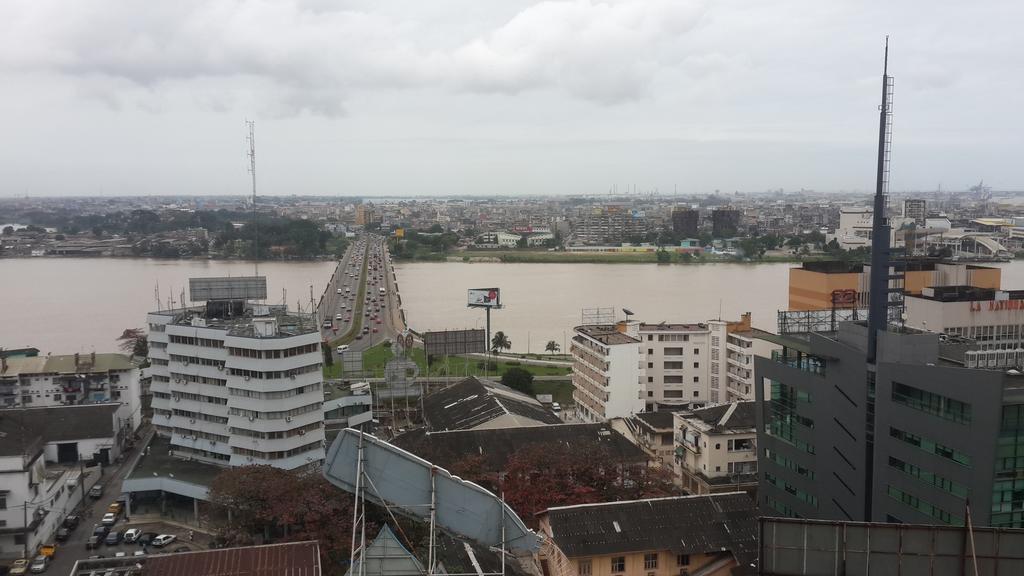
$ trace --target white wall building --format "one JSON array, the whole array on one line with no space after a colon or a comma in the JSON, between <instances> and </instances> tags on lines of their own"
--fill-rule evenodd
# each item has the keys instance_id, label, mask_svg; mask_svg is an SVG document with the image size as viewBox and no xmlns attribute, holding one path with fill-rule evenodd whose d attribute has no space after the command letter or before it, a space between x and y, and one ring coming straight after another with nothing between
<instances>
[{"instance_id":1,"label":"white wall building","mask_svg":"<svg viewBox=\"0 0 1024 576\"><path fill-rule=\"evenodd\" d=\"M754 400L755 396L754 386L757 380L754 373L754 356L770 357L772 351L781 347L766 339L771 334L751 327L751 316L749 312L742 315L740 321L709 320L707 324L710 332L710 349L708 402L714 404Z\"/></svg>"},{"instance_id":2,"label":"white wall building","mask_svg":"<svg viewBox=\"0 0 1024 576\"><path fill-rule=\"evenodd\" d=\"M710 335L708 324L672 324L666 323L652 324L640 323L637 327L643 358L643 378L645 386L645 399L647 411L654 410L656 404L683 405L695 402L704 403L709 401L709 381Z\"/></svg>"},{"instance_id":3,"label":"white wall building","mask_svg":"<svg viewBox=\"0 0 1024 576\"><path fill-rule=\"evenodd\" d=\"M134 431L141 423L140 370L127 355L112 353L96 353L87 354L3 357L0 353L0 407L34 407L57 406L113 402L123 403L126 408L122 414L125 426Z\"/></svg>"},{"instance_id":4,"label":"white wall building","mask_svg":"<svg viewBox=\"0 0 1024 576\"><path fill-rule=\"evenodd\" d=\"M572 381L574 386L573 395L578 415L584 422L600 422L617 417L623 417L644 411L645 386L641 379L641 342L638 337L627 333L628 328L625 322L614 325L588 325L575 327L570 347L573 363Z\"/></svg>"},{"instance_id":5,"label":"white wall building","mask_svg":"<svg viewBox=\"0 0 1024 576\"><path fill-rule=\"evenodd\" d=\"M681 486L692 494L703 494L753 489L757 487L757 462L755 408L755 402L738 402L689 411L673 413L675 433L675 471Z\"/></svg>"},{"instance_id":6,"label":"white wall building","mask_svg":"<svg viewBox=\"0 0 1024 576\"><path fill-rule=\"evenodd\" d=\"M242 316L226 319L210 318L203 307L154 312L147 316L149 326L153 422L159 435L169 438L175 455L215 464L234 466L264 464L286 469L320 466L324 458L324 397L320 337L314 321L274 310L272 315L252 316L266 311L266 306L247 306Z\"/></svg>"},{"instance_id":7,"label":"white wall building","mask_svg":"<svg viewBox=\"0 0 1024 576\"><path fill-rule=\"evenodd\" d=\"M502 232L498 232L496 235L496 242L500 247L507 248L513 248L517 247L521 236L517 234Z\"/></svg>"}]
</instances>

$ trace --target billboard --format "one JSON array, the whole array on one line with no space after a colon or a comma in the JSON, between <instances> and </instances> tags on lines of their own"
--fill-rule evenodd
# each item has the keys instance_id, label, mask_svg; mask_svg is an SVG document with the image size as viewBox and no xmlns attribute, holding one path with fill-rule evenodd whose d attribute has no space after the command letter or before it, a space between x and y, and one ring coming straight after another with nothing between
<instances>
[{"instance_id":1,"label":"billboard","mask_svg":"<svg viewBox=\"0 0 1024 576\"><path fill-rule=\"evenodd\" d=\"M341 359L343 373L348 373L361 372L363 369L363 354L361 351L347 350L341 353Z\"/></svg>"},{"instance_id":2,"label":"billboard","mask_svg":"<svg viewBox=\"0 0 1024 576\"><path fill-rule=\"evenodd\" d=\"M190 299L195 302L217 300L265 300L267 296L267 287L266 276L249 276L247 277L223 277L189 278L190 292Z\"/></svg>"},{"instance_id":3,"label":"billboard","mask_svg":"<svg viewBox=\"0 0 1024 576\"><path fill-rule=\"evenodd\" d=\"M427 356L444 356L487 352L487 338L485 329L461 330L426 332L423 333L424 348Z\"/></svg>"},{"instance_id":4,"label":"billboard","mask_svg":"<svg viewBox=\"0 0 1024 576\"><path fill-rule=\"evenodd\" d=\"M500 308L500 288L485 288L481 289L468 289L468 306L473 307Z\"/></svg>"}]
</instances>

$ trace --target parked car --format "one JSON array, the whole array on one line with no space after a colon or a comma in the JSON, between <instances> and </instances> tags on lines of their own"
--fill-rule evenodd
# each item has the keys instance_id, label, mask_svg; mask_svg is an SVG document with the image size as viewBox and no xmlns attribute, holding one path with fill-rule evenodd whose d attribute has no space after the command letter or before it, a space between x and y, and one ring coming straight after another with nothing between
<instances>
[{"instance_id":1,"label":"parked car","mask_svg":"<svg viewBox=\"0 0 1024 576\"><path fill-rule=\"evenodd\" d=\"M76 515L70 515L65 518L63 522L63 526L67 528L72 530L76 528L80 522L80 517Z\"/></svg>"},{"instance_id":2,"label":"parked car","mask_svg":"<svg viewBox=\"0 0 1024 576\"><path fill-rule=\"evenodd\" d=\"M159 534L155 532L144 532L136 538L136 542L140 545L144 545L143 546L151 544L153 539L155 539Z\"/></svg>"},{"instance_id":3,"label":"parked car","mask_svg":"<svg viewBox=\"0 0 1024 576\"><path fill-rule=\"evenodd\" d=\"M21 558L23 559L18 559L13 562L8 573L10 575L22 575L26 574L29 564L29 560Z\"/></svg>"},{"instance_id":4,"label":"parked car","mask_svg":"<svg viewBox=\"0 0 1024 576\"><path fill-rule=\"evenodd\" d=\"M30 565L30 572L36 574L45 572L49 565L50 558L45 555L37 555Z\"/></svg>"},{"instance_id":5,"label":"parked car","mask_svg":"<svg viewBox=\"0 0 1024 576\"><path fill-rule=\"evenodd\" d=\"M561 411L561 407L559 403L557 402L552 402L551 407L552 411L557 413Z\"/></svg>"},{"instance_id":6,"label":"parked car","mask_svg":"<svg viewBox=\"0 0 1024 576\"><path fill-rule=\"evenodd\" d=\"M142 534L142 530L137 528L130 528L124 532L123 539L124 543L134 543Z\"/></svg>"},{"instance_id":7,"label":"parked car","mask_svg":"<svg viewBox=\"0 0 1024 576\"><path fill-rule=\"evenodd\" d=\"M107 512L112 513L116 515L120 515L122 511L123 506L121 502L116 501L111 503L108 507Z\"/></svg>"},{"instance_id":8,"label":"parked car","mask_svg":"<svg viewBox=\"0 0 1024 576\"><path fill-rule=\"evenodd\" d=\"M93 531L93 535L97 535L101 538L104 538L110 530L110 527L105 525L97 525Z\"/></svg>"},{"instance_id":9,"label":"parked car","mask_svg":"<svg viewBox=\"0 0 1024 576\"><path fill-rule=\"evenodd\" d=\"M176 536L169 534L162 534L155 537L152 541L152 545L155 547L163 547L171 543L176 540Z\"/></svg>"},{"instance_id":10,"label":"parked car","mask_svg":"<svg viewBox=\"0 0 1024 576\"><path fill-rule=\"evenodd\" d=\"M62 526L62 527L58 529L55 535L55 540L62 542L66 541L70 536L71 530L67 528Z\"/></svg>"},{"instance_id":11,"label":"parked car","mask_svg":"<svg viewBox=\"0 0 1024 576\"><path fill-rule=\"evenodd\" d=\"M343 344L338 346L337 346L336 350L339 354L343 353L349 349L349 345Z\"/></svg>"},{"instance_id":12,"label":"parked car","mask_svg":"<svg viewBox=\"0 0 1024 576\"><path fill-rule=\"evenodd\" d=\"M104 541L104 536L96 534L92 534L88 539L86 543L86 549L89 550L93 549L98 548L100 544Z\"/></svg>"},{"instance_id":13,"label":"parked car","mask_svg":"<svg viewBox=\"0 0 1024 576\"><path fill-rule=\"evenodd\" d=\"M102 495L104 490L104 486L98 482L89 490L88 494L91 498L95 499L99 499Z\"/></svg>"},{"instance_id":14,"label":"parked car","mask_svg":"<svg viewBox=\"0 0 1024 576\"><path fill-rule=\"evenodd\" d=\"M106 512L103 516L101 520L101 524L108 526L115 524L117 520L117 515L111 512Z\"/></svg>"},{"instance_id":15,"label":"parked car","mask_svg":"<svg viewBox=\"0 0 1024 576\"><path fill-rule=\"evenodd\" d=\"M118 530L113 530L109 532L104 541L106 545L112 546L120 543L121 539L121 534Z\"/></svg>"}]
</instances>

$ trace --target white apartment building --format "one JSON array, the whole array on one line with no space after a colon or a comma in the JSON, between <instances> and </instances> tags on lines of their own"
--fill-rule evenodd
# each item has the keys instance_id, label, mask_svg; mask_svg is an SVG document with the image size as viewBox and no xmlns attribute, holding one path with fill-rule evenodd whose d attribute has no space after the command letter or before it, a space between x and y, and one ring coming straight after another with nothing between
<instances>
[{"instance_id":1,"label":"white apartment building","mask_svg":"<svg viewBox=\"0 0 1024 576\"><path fill-rule=\"evenodd\" d=\"M93 353L87 354L5 357L0 352L0 408L61 406L115 402L124 404L126 409L120 412L124 427L133 431L141 424L140 370L127 355L112 353Z\"/></svg>"},{"instance_id":2,"label":"white apartment building","mask_svg":"<svg viewBox=\"0 0 1024 576\"><path fill-rule=\"evenodd\" d=\"M637 334L641 342L646 409L652 412L657 404L668 405L686 405L692 403L705 403L709 401L709 382L710 334L708 324L672 324L663 322L658 324L639 323L636 327Z\"/></svg>"},{"instance_id":3,"label":"white apartment building","mask_svg":"<svg viewBox=\"0 0 1024 576\"><path fill-rule=\"evenodd\" d=\"M771 340L774 335L751 327L751 314L745 312L739 321L711 320L705 323L636 323L578 327L571 352L574 360L573 382L578 395L583 399L581 413L588 422L626 416L641 411L632 407L632 394L623 394L617 398L628 398L630 402L609 411L606 389L613 386L620 393L630 386L634 395L640 394L643 412L702 405L754 400L755 394L754 356L770 357L772 350L781 348ZM600 350L638 346L638 358L620 351L602 355ZM633 383L632 365L639 365L639 383ZM598 347L592 350L586 344Z\"/></svg>"},{"instance_id":4,"label":"white apartment building","mask_svg":"<svg viewBox=\"0 0 1024 576\"><path fill-rule=\"evenodd\" d=\"M235 466L262 464L288 469L319 466L324 458L324 397L320 337L314 320L290 315L283 308L246 304L241 314L228 318L214 317L209 306L149 313L147 320L149 326L153 422L158 434L169 439L174 455L208 463Z\"/></svg>"},{"instance_id":5,"label":"white apartment building","mask_svg":"<svg viewBox=\"0 0 1024 576\"><path fill-rule=\"evenodd\" d=\"M757 485L757 466L755 402L737 402L688 411L673 412L675 435L675 466L676 476L682 488L695 495L742 490L754 490Z\"/></svg>"},{"instance_id":6,"label":"white apartment building","mask_svg":"<svg viewBox=\"0 0 1024 576\"><path fill-rule=\"evenodd\" d=\"M713 404L755 400L755 392L754 357L758 356L771 357L771 351L782 348L769 339L774 335L751 327L751 316L749 312L743 314L740 321L709 320L707 324L709 332L710 347L708 403Z\"/></svg>"},{"instance_id":7,"label":"white apartment building","mask_svg":"<svg viewBox=\"0 0 1024 576\"><path fill-rule=\"evenodd\" d=\"M636 336L628 334L628 326L624 321L614 325L588 325L575 327L570 347L573 363L572 381L574 388L573 395L578 417L586 422L602 422L611 418L624 417L644 411L645 386L641 379L641 340Z\"/></svg>"}]
</instances>

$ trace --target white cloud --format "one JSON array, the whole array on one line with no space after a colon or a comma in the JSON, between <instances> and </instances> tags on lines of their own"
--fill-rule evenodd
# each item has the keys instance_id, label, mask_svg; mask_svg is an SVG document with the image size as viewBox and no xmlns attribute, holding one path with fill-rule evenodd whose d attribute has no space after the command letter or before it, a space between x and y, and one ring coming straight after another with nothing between
<instances>
[{"instance_id":1,"label":"white cloud","mask_svg":"<svg viewBox=\"0 0 1024 576\"><path fill-rule=\"evenodd\" d=\"M486 30L447 51L416 43L417 24L382 13L330 8L326 5L268 0L249 2L220 1L146 2L95 1L84 3L28 0L8 6L0 31L0 66L10 70L49 70L70 76L124 79L144 87L214 78L257 79L274 86L264 95L285 109L330 115L339 113L351 90L386 89L442 84L454 90L514 93L540 89L560 90L579 99L608 102L641 97L646 92L673 37L686 32L698 19L702 8L694 0L610 1L584 0L552 0L529 6L497 29Z\"/></svg>"}]
</instances>

